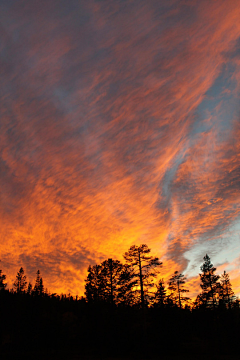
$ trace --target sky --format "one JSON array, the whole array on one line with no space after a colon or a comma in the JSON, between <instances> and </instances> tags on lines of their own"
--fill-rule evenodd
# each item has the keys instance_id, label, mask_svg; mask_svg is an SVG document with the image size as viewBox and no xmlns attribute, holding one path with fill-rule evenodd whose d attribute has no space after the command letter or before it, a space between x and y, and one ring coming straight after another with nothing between
<instances>
[{"instance_id":1,"label":"sky","mask_svg":"<svg viewBox=\"0 0 240 360\"><path fill-rule=\"evenodd\" d=\"M83 295L88 266L99 263L109 258L123 260L123 255L131 245L147 244L163 263L161 275L167 281L176 270L186 274L191 297L199 293L199 272L205 253L209 255L219 274L226 270L229 274L235 293L240 294L240 24L240 0L127 0L19 0L0 0L0 7L0 267L5 274L10 289L20 267L24 268L28 281L34 282L39 268L45 285L51 292Z\"/></svg>"}]
</instances>

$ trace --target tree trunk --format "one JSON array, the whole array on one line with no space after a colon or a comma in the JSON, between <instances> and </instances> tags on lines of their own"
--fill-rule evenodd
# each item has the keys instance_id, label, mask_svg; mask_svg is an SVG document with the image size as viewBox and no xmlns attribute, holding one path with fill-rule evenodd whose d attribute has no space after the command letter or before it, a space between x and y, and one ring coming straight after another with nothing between
<instances>
[{"instance_id":1,"label":"tree trunk","mask_svg":"<svg viewBox=\"0 0 240 360\"><path fill-rule=\"evenodd\" d=\"M139 270L140 282L141 298L141 305L143 309L144 307L144 296L143 285L142 272L141 261L140 252L138 249L139 257Z\"/></svg>"},{"instance_id":2,"label":"tree trunk","mask_svg":"<svg viewBox=\"0 0 240 360\"><path fill-rule=\"evenodd\" d=\"M213 304L213 308L215 311L215 300L213 291L211 279L210 281L210 285L212 297Z\"/></svg>"},{"instance_id":3,"label":"tree trunk","mask_svg":"<svg viewBox=\"0 0 240 360\"><path fill-rule=\"evenodd\" d=\"M179 285L179 281L177 281L178 292L179 298L179 302L180 310L182 308L181 305L181 299Z\"/></svg>"},{"instance_id":4,"label":"tree trunk","mask_svg":"<svg viewBox=\"0 0 240 360\"><path fill-rule=\"evenodd\" d=\"M111 298L110 296L111 306L113 303L113 270L112 259L108 259L110 260L110 288L111 296L110 294Z\"/></svg>"}]
</instances>

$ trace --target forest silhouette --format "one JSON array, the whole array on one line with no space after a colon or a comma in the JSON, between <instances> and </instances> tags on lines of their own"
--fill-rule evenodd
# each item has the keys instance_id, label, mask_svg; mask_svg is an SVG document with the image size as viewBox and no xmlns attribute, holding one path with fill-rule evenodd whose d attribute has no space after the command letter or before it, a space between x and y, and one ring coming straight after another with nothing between
<instances>
[{"instance_id":1,"label":"forest silhouette","mask_svg":"<svg viewBox=\"0 0 240 360\"><path fill-rule=\"evenodd\" d=\"M228 273L225 272L219 277L208 255L204 256L199 276L201 292L194 301L187 296L186 277L176 270L166 285L160 275L162 263L158 258L151 255L151 251L145 243L139 246L133 245L124 255L124 264L118 260L108 259L99 264L89 266L85 284L85 293L83 297L52 293L45 289L41 273L37 270L35 284L28 283L24 270L21 266L11 289L7 289L7 277L0 269L0 308L1 316L0 329L1 359L168 359L220 359L237 358L238 350L240 315L239 299L234 294Z\"/></svg>"}]
</instances>

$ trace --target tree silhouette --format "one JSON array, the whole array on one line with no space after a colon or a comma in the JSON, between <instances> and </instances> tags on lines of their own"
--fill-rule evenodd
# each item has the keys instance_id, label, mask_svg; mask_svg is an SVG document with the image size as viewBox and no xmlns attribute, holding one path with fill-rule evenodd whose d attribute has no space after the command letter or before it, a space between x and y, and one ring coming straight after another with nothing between
<instances>
[{"instance_id":1,"label":"tree silhouette","mask_svg":"<svg viewBox=\"0 0 240 360\"><path fill-rule=\"evenodd\" d=\"M134 275L133 270L129 265L125 264L124 264L120 275L119 282L120 285L118 289L118 302L122 304L128 305L132 305L136 303L133 289L137 286L137 283L135 279L134 281Z\"/></svg>"},{"instance_id":2,"label":"tree silhouette","mask_svg":"<svg viewBox=\"0 0 240 360\"><path fill-rule=\"evenodd\" d=\"M116 260L109 259L104 261L101 265L100 280L102 283L102 295L105 301L107 301L111 303L111 304L116 303L117 303L118 292L118 288L121 286L120 281L120 275L123 269L123 265L117 260Z\"/></svg>"},{"instance_id":3,"label":"tree silhouette","mask_svg":"<svg viewBox=\"0 0 240 360\"><path fill-rule=\"evenodd\" d=\"M27 288L27 294L31 295L32 293L32 285L29 281Z\"/></svg>"},{"instance_id":4,"label":"tree silhouette","mask_svg":"<svg viewBox=\"0 0 240 360\"><path fill-rule=\"evenodd\" d=\"M89 266L88 271L88 275L86 280L85 289L85 294L88 302L96 302L103 301L108 302L112 304L125 303L129 303L132 301L131 296L131 290L133 285L134 285L131 281L131 276L130 269L125 265L124 265L118 260L109 259L104 261L99 265Z\"/></svg>"},{"instance_id":5,"label":"tree silhouette","mask_svg":"<svg viewBox=\"0 0 240 360\"><path fill-rule=\"evenodd\" d=\"M7 284L6 282L5 284L6 276L7 275L2 274L2 270L0 270L0 290L4 290L6 288Z\"/></svg>"},{"instance_id":6,"label":"tree silhouette","mask_svg":"<svg viewBox=\"0 0 240 360\"><path fill-rule=\"evenodd\" d=\"M164 280L162 279L160 279L157 286L157 290L155 294L155 304L158 306L162 308L166 305L167 301L166 289L164 284Z\"/></svg>"},{"instance_id":7,"label":"tree silhouette","mask_svg":"<svg viewBox=\"0 0 240 360\"><path fill-rule=\"evenodd\" d=\"M194 302L194 308L197 309L204 308L206 307L207 299L206 294L204 293L200 293L202 294L198 294Z\"/></svg>"},{"instance_id":8,"label":"tree silhouette","mask_svg":"<svg viewBox=\"0 0 240 360\"><path fill-rule=\"evenodd\" d=\"M33 289L34 294L38 296L42 296L44 292L44 289L42 277L40 276L40 272L38 269L37 273L37 277L35 282L34 291Z\"/></svg>"},{"instance_id":9,"label":"tree silhouette","mask_svg":"<svg viewBox=\"0 0 240 360\"><path fill-rule=\"evenodd\" d=\"M143 244L139 246L135 245L131 246L129 250L124 254L124 258L127 264L132 268L132 277L140 290L140 300L142 308L144 307L146 299L149 294L149 289L153 287L154 283L153 281L157 274L156 271L162 264L157 257L152 257L154 256L149 255L150 251L151 251L146 244Z\"/></svg>"},{"instance_id":10,"label":"tree silhouette","mask_svg":"<svg viewBox=\"0 0 240 360\"><path fill-rule=\"evenodd\" d=\"M21 293L25 291L27 285L26 276L24 275L24 271L22 267L21 267L19 271L16 276L16 279L13 285L14 288L17 293Z\"/></svg>"},{"instance_id":11,"label":"tree silhouette","mask_svg":"<svg viewBox=\"0 0 240 360\"><path fill-rule=\"evenodd\" d=\"M233 292L232 287L229 276L229 274L224 271L220 278L219 295L220 302L225 306L230 309L236 299L236 297Z\"/></svg>"},{"instance_id":12,"label":"tree silhouette","mask_svg":"<svg viewBox=\"0 0 240 360\"><path fill-rule=\"evenodd\" d=\"M203 274L199 274L201 282L200 285L203 291L202 298L203 299L205 299L205 306L208 307L215 309L217 304L216 296L218 292L219 284L218 279L219 281L219 276L215 274L216 269L211 262L210 257L206 254L203 259L204 259L204 263L203 264L200 268Z\"/></svg>"},{"instance_id":13,"label":"tree silhouette","mask_svg":"<svg viewBox=\"0 0 240 360\"><path fill-rule=\"evenodd\" d=\"M168 284L169 284L168 288L170 291L171 292L171 296L170 296L176 304L178 304L179 307L182 308L182 301L186 301L190 299L189 298L181 295L185 293L190 291L186 289L182 286L186 283L186 278L183 274L179 274L179 272L177 271L175 271L173 276L170 279Z\"/></svg>"},{"instance_id":14,"label":"tree silhouette","mask_svg":"<svg viewBox=\"0 0 240 360\"><path fill-rule=\"evenodd\" d=\"M132 281L132 270L127 264L123 264L117 260L108 259L101 264L101 274L103 277L103 284L105 291L105 298L110 300L111 303L119 304L120 303L128 304L129 305L133 303L133 294L132 290L135 285L136 287L136 282Z\"/></svg>"},{"instance_id":15,"label":"tree silhouette","mask_svg":"<svg viewBox=\"0 0 240 360\"><path fill-rule=\"evenodd\" d=\"M88 302L88 303L97 302L98 302L104 299L101 298L102 286L100 278L100 270L101 266L99 265L90 266L88 268L88 273L87 278L85 281L85 295Z\"/></svg>"}]
</instances>

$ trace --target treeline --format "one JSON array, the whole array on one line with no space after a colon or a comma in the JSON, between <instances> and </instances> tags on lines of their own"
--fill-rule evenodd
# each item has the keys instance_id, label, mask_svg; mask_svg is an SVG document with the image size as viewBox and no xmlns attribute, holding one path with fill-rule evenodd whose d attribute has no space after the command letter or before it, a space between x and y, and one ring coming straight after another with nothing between
<instances>
[{"instance_id":1,"label":"treeline","mask_svg":"<svg viewBox=\"0 0 240 360\"><path fill-rule=\"evenodd\" d=\"M189 291L186 287L187 278L176 270L166 285L161 277L156 284L156 279L160 273L162 262L156 257L150 255L151 249L145 244L138 246L134 245L123 255L125 262L124 264L118 260L109 259L88 268L88 273L85 283L85 299L89 304L105 302L115 306L154 307L160 307L164 308L169 307L190 308L204 308L215 309L218 307L224 307L228 309L235 307L239 307L239 301L233 292L230 280L229 275L226 271L220 276L215 274L216 270L207 254L203 259L204 261L200 269L200 284L202 291L197 297L194 302L186 295ZM41 296L60 297L56 294L51 294L44 287L43 280L38 269L35 284L27 283L22 266L16 276L11 293L24 293L35 296ZM0 269L0 290L5 290L7 285L5 276ZM73 299L69 293L69 295L61 295Z\"/></svg>"},{"instance_id":2,"label":"treeline","mask_svg":"<svg viewBox=\"0 0 240 360\"><path fill-rule=\"evenodd\" d=\"M85 288L85 294L86 298L89 303L106 302L117 305L126 305L146 307L152 306L163 307L177 307L181 308L186 307L210 308L214 309L219 306L229 308L235 306L239 307L239 301L234 294L229 276L225 271L221 276L215 274L216 270L207 254L204 258L204 262L201 267L200 284L202 291L193 303L190 298L186 296L189 291L186 287L187 278L176 270L166 285L161 277L155 285L155 279L159 275L162 264L158 258L150 255L150 249L144 244L139 246L133 245L124 255L125 262L123 265L120 261L110 259L106 260L99 265L89 266L88 271Z\"/></svg>"},{"instance_id":3,"label":"treeline","mask_svg":"<svg viewBox=\"0 0 240 360\"><path fill-rule=\"evenodd\" d=\"M207 254L204 258L200 271L201 292L194 301L189 300L185 276L177 271L173 273L166 285L160 275L162 264L159 258L152 256L147 244L132 246L124 255L124 264L118 260L109 259L89 267L85 283L85 296L80 298L69 295L51 294L44 286L44 282L38 269L34 284L28 283L23 267L18 271L12 289L7 289L7 276L0 271L0 339L1 359L89 359L115 359L164 359L229 359L238 354L240 321L239 300L235 297L228 274L224 272L220 277Z\"/></svg>"}]
</instances>

